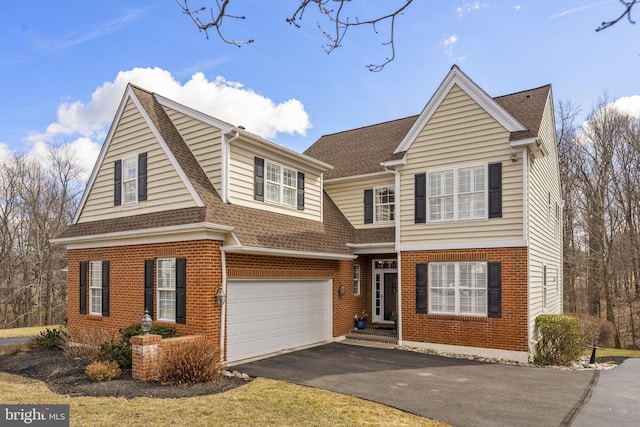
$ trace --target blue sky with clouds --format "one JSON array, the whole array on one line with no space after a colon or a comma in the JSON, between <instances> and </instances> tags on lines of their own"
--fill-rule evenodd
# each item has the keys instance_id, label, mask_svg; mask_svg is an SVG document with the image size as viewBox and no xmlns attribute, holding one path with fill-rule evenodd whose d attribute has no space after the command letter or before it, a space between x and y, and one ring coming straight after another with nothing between
<instances>
[{"instance_id":1,"label":"blue sky with clouds","mask_svg":"<svg viewBox=\"0 0 640 427\"><path fill-rule=\"evenodd\" d=\"M259 134L300 152L322 135L419 113L454 63L493 97L552 83L555 100L571 100L586 115L605 92L613 99L621 98L640 112L640 24L633 25L625 20L602 32L593 31L602 21L615 18L623 11L618 0L574 0L558 2L526 0L485 2L465 0L435 1L415 0L395 23L396 59L377 74L367 70L365 65L382 62L391 52L382 44L389 40L388 28L383 24L376 35L369 27L351 28L341 48L328 55L322 48L324 39L316 24L328 25L319 14L308 10L298 30L284 21L298 6L299 0L232 0L228 13L246 16L246 20L224 22L224 35L231 39L255 39L255 43L240 48L222 43L213 32L208 41L173 1L142 0L76 1L30 0L4 3L0 19L0 158L16 150L35 153L50 144L73 144L86 171L91 168L126 85L129 81ZM402 0L374 1L356 0L350 3L351 15L363 18L385 14ZM214 0L190 0L190 6L212 5Z\"/></svg>"}]
</instances>

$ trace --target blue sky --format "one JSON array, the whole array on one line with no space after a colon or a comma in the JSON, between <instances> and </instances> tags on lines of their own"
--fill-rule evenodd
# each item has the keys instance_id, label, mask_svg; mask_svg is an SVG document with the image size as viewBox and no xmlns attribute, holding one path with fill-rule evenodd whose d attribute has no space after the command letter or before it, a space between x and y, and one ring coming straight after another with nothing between
<instances>
[{"instance_id":1,"label":"blue sky","mask_svg":"<svg viewBox=\"0 0 640 427\"><path fill-rule=\"evenodd\" d=\"M341 48L328 55L322 50L323 37L316 24L326 22L316 13L306 13L299 30L284 21L299 4L298 0L232 0L229 13L247 16L246 21L225 21L225 35L232 39L255 38L255 43L240 48L222 43L213 33L208 41L173 1L142 0L76 1L29 0L4 4L0 19L0 158L14 151L39 152L49 144L73 144L83 168L89 172L128 81L203 111L301 152L322 135L419 113L454 63L493 97L552 83L555 100L569 100L581 107L584 117L606 92L612 99L620 98L640 110L640 24L632 25L625 20L602 32L593 31L602 21L617 17L622 11L618 0L570 1L415 1L396 22L396 59L377 74L366 70L366 64L382 62L389 52L382 44L388 40L388 29L381 25L378 36L368 27L351 29ZM352 14L363 18L387 13L399 0L374 1L354 0ZM190 0L190 6L212 5L214 0Z\"/></svg>"}]
</instances>

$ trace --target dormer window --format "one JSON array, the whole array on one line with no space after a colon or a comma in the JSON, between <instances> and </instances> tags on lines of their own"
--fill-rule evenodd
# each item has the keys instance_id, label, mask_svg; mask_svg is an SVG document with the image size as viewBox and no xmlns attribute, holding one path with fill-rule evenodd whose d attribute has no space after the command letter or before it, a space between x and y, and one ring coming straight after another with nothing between
<instances>
[{"instance_id":1,"label":"dormer window","mask_svg":"<svg viewBox=\"0 0 640 427\"><path fill-rule=\"evenodd\" d=\"M266 162L266 201L271 203L280 204L291 207L296 207L296 181L297 173L295 170L267 161Z\"/></svg>"}]
</instances>

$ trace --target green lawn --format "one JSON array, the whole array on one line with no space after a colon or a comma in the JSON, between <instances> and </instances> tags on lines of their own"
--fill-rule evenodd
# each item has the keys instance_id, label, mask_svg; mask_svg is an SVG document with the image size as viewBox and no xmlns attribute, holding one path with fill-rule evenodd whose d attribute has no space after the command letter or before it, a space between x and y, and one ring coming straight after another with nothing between
<instances>
[{"instance_id":1,"label":"green lawn","mask_svg":"<svg viewBox=\"0 0 640 427\"><path fill-rule=\"evenodd\" d=\"M603 357L621 357L636 358L640 358L640 350L614 349L616 348L598 348L596 351L596 358ZM590 349L584 353L586 354L591 355L591 349Z\"/></svg>"},{"instance_id":2,"label":"green lawn","mask_svg":"<svg viewBox=\"0 0 640 427\"><path fill-rule=\"evenodd\" d=\"M25 337L30 336L35 336L39 335L41 331L48 329L55 329L59 327L59 325L51 325L47 326L41 326L20 328L6 329L0 329L0 339L5 338Z\"/></svg>"}]
</instances>

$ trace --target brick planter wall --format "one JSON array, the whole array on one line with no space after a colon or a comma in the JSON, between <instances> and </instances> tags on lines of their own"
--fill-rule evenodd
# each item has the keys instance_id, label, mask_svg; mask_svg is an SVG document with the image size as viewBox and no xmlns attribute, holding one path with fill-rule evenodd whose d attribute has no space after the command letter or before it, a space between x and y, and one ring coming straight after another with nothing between
<instances>
[{"instance_id":1,"label":"brick planter wall","mask_svg":"<svg viewBox=\"0 0 640 427\"><path fill-rule=\"evenodd\" d=\"M135 336L131 338L132 352L132 378L144 381L156 380L158 377L159 370L164 351L168 348L182 345L188 342L194 342L205 341L206 337L199 335L186 336L163 339L160 335L149 334L145 336ZM215 360L218 357L214 356Z\"/></svg>"},{"instance_id":2,"label":"brick planter wall","mask_svg":"<svg viewBox=\"0 0 640 427\"><path fill-rule=\"evenodd\" d=\"M527 247L516 248L500 248L463 250L402 252L402 295L403 301L402 324L403 340L430 343L528 352L528 329L527 325L528 307L528 272ZM502 263L502 318L495 318L416 313L416 293L415 284L416 264L432 261L482 261Z\"/></svg>"}]
</instances>

